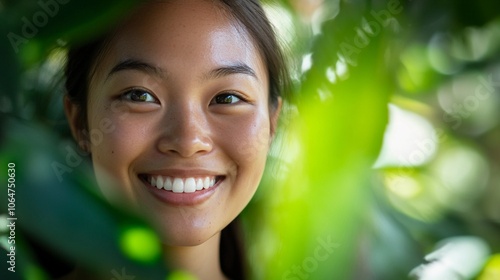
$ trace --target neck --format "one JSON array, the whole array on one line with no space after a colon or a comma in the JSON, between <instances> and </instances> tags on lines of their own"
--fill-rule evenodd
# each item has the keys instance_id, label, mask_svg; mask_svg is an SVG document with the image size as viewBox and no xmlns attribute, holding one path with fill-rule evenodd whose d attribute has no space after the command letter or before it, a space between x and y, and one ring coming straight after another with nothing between
<instances>
[{"instance_id":1,"label":"neck","mask_svg":"<svg viewBox=\"0 0 500 280\"><path fill-rule=\"evenodd\" d=\"M168 267L172 269L185 271L197 277L197 279L226 279L221 269L219 256L220 232L202 244L194 246L164 246L165 258Z\"/></svg>"}]
</instances>

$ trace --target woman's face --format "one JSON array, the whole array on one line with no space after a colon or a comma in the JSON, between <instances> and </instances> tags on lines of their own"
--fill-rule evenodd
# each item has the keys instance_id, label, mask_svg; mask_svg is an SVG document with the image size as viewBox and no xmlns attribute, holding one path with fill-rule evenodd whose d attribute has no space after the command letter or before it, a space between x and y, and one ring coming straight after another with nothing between
<instances>
[{"instance_id":1,"label":"woman's face","mask_svg":"<svg viewBox=\"0 0 500 280\"><path fill-rule=\"evenodd\" d=\"M267 70L258 51L246 31L213 1L192 0L149 3L139 9L118 31L97 64L97 70L91 79L88 99L88 124L92 142L90 149L97 179L101 189L110 200L121 199L133 205L151 221L167 245L194 245L202 243L220 231L241 212L253 195L262 176L279 109L275 109L269 102Z\"/></svg>"}]
</instances>

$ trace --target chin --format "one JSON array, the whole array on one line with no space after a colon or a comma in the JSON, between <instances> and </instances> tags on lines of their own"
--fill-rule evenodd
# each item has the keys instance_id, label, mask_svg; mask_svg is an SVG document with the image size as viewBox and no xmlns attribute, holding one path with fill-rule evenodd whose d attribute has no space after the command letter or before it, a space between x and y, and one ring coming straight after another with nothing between
<instances>
[{"instance_id":1,"label":"chin","mask_svg":"<svg viewBox=\"0 0 500 280\"><path fill-rule=\"evenodd\" d=\"M226 226L219 223L222 221L205 216L195 215L187 216L188 211L180 207L178 213L167 213L163 212L163 214L150 215L149 222L158 234L160 239L164 245L171 246L196 246L204 243L219 233Z\"/></svg>"},{"instance_id":2,"label":"chin","mask_svg":"<svg viewBox=\"0 0 500 280\"><path fill-rule=\"evenodd\" d=\"M206 242L218 234L221 230L202 230L191 228L176 229L172 228L167 228L163 229L157 230L160 236L160 239L164 245L176 247L181 246L197 246L202 244Z\"/></svg>"}]
</instances>

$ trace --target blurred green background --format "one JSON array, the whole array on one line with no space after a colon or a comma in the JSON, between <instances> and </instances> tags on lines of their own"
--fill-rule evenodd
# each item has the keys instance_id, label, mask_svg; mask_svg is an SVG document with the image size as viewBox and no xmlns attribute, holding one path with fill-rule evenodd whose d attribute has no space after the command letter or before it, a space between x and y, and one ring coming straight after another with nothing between
<instances>
[{"instance_id":1,"label":"blurred green background","mask_svg":"<svg viewBox=\"0 0 500 280\"><path fill-rule=\"evenodd\" d=\"M288 56L293 84L291 98L287 101L280 131L269 157L269 165L257 194L241 215L251 279L500 279L500 36L500 1L435 1L425 0L399 1L283 0L263 1ZM67 44L90 39L122 16L137 3L133 1L59 0L26 1L2 0L0 4L0 148L0 213L1 279L52 279L57 270L70 269L75 261L108 279L189 279L181 273L170 273L161 265L158 241L154 233L138 218L123 210L111 207L97 192L87 157L79 154L70 136L62 109L63 81L62 70ZM7 170L9 162L16 163L16 273L8 272Z\"/></svg>"}]
</instances>

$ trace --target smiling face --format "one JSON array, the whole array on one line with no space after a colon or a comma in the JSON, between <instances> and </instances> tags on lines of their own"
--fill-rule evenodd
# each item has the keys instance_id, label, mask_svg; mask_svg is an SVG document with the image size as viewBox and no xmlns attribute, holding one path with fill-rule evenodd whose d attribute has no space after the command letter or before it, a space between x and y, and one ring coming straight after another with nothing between
<instances>
[{"instance_id":1,"label":"smiling face","mask_svg":"<svg viewBox=\"0 0 500 280\"><path fill-rule=\"evenodd\" d=\"M193 1L151 2L143 6L116 32L99 61L90 82L88 98L88 129L93 136L90 150L98 183L104 194L111 200L119 199L133 205L155 226L167 245L194 245L202 243L219 232L242 211L253 195L262 176L279 109L270 104L267 69L251 38L241 26L213 1ZM70 123L76 113L69 109Z\"/></svg>"}]
</instances>

